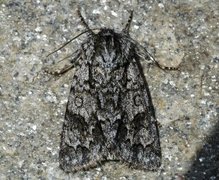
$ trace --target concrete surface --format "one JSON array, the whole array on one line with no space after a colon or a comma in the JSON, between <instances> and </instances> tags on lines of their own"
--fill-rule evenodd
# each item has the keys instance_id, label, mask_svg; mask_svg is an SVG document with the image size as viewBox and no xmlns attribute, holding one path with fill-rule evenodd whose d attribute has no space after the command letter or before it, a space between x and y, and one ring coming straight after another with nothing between
<instances>
[{"instance_id":1,"label":"concrete surface","mask_svg":"<svg viewBox=\"0 0 219 180\"><path fill-rule=\"evenodd\" d=\"M101 1L39 0L34 1L26 0L22 1L18 0L10 1L0 0L0 99L0 179L99 179L103 180L114 179L209 179L213 180L219 178L219 133L219 89L219 72L218 68L219 56L219 1L215 0L156 1L152 0L144 2L135 0L121 1L115 1L105 0ZM91 28L108 27L120 31L128 19L130 9L134 9L134 16L131 28L130 35L149 50L160 64L175 67L179 66L179 71L164 71L155 66L148 67L142 59L142 64L145 68L145 75L149 85L159 124L162 153L162 167L156 172L147 172L131 169L117 162L109 162L89 171L72 174L66 174L59 168L58 157L61 130L70 86L69 86L74 70L59 78L55 78L43 72L42 69L56 62L75 50L86 36L82 36L49 58L45 56L71 38L83 31L83 27L80 23L76 13L77 6L81 7L83 15Z\"/></svg>"}]
</instances>

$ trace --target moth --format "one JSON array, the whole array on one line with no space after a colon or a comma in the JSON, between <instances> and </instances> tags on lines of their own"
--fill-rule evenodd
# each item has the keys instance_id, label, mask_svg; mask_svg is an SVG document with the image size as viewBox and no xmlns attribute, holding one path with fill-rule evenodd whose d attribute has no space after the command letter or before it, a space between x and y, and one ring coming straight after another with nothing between
<instances>
[{"instance_id":1,"label":"moth","mask_svg":"<svg viewBox=\"0 0 219 180\"><path fill-rule=\"evenodd\" d=\"M133 15L133 10L130 14L129 20L121 32L117 32L112 29L102 28L96 34L87 24L78 9L78 14L82 23L87 30L79 35L87 33L87 38L73 54L69 61L69 65L58 71L54 74L61 74L69 70L74 67L75 71L72 81L62 130L59 157L60 167L66 172L74 172L87 169L98 166L101 162L111 160L118 160L128 165L133 168L147 170L156 170L161 164L161 151L157 123L149 89L146 81L140 61L143 58L154 62L160 66L147 51L147 50L129 36L129 30ZM65 44L71 42L75 37Z\"/></svg>"}]
</instances>

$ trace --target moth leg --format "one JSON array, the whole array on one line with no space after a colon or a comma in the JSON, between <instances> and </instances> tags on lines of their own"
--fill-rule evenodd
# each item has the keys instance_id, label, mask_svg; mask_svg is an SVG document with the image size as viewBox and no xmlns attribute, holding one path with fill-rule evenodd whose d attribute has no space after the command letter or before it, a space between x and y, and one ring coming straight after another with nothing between
<instances>
[{"instance_id":1,"label":"moth leg","mask_svg":"<svg viewBox=\"0 0 219 180\"><path fill-rule=\"evenodd\" d=\"M72 54L64 58L54 65L48 68L49 67L47 67L43 70L47 73L58 76L63 74L65 73L74 67L75 62L80 58L81 52L78 50L76 51Z\"/></svg>"},{"instance_id":2,"label":"moth leg","mask_svg":"<svg viewBox=\"0 0 219 180\"><path fill-rule=\"evenodd\" d=\"M138 43L137 44L137 55L141 58L148 61L153 63L158 67L163 70L178 70L179 68L179 64L178 67L169 67L161 65L158 61L156 61L154 57L149 53L147 49Z\"/></svg>"}]
</instances>

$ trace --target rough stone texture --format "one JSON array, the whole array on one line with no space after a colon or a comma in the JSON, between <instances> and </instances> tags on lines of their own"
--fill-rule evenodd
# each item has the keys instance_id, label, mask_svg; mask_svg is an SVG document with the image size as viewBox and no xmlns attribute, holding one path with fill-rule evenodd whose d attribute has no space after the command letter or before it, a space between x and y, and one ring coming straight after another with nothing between
<instances>
[{"instance_id":1,"label":"rough stone texture","mask_svg":"<svg viewBox=\"0 0 219 180\"><path fill-rule=\"evenodd\" d=\"M98 1L40 0L32 1L26 0L22 1L18 0L0 0L0 7L0 107L1 111L0 120L0 179L134 179L181 179L185 178L192 179L219 179L219 124L218 120L219 104L219 75L218 71L219 53L219 4L218 0L154 1L112 1L108 0ZM73 70L58 79L44 73L41 69L61 59L74 50L85 37L81 37L57 53L53 54L50 58L46 58L47 54L83 30L76 13L78 4L81 8L84 16L91 28L108 27L121 30L129 15L128 10L134 9L134 17L131 29L131 36L149 49L160 64L177 67L180 63L179 71L164 71L155 66L148 67L146 63L141 61L145 68L145 73L152 95L157 117L160 124L160 134L162 150L162 166L158 172L148 172L133 170L117 162L109 162L89 171L72 174L66 174L59 168L58 157L61 129Z\"/></svg>"}]
</instances>

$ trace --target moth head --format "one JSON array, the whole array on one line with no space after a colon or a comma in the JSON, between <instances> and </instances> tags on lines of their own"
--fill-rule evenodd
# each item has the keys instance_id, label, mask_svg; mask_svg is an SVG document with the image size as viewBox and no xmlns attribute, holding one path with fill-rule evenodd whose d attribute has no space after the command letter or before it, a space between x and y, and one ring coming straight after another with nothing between
<instances>
[{"instance_id":1,"label":"moth head","mask_svg":"<svg viewBox=\"0 0 219 180\"><path fill-rule=\"evenodd\" d=\"M109 37L114 36L114 32L115 34L114 30L110 29L109 29L103 28L105 29L101 29L98 33L97 35L102 36Z\"/></svg>"},{"instance_id":2,"label":"moth head","mask_svg":"<svg viewBox=\"0 0 219 180\"><path fill-rule=\"evenodd\" d=\"M96 35L95 33L96 40L107 45L111 44L119 39L119 34L114 31L113 29L109 29L103 28L104 29L100 29L100 30Z\"/></svg>"}]
</instances>

